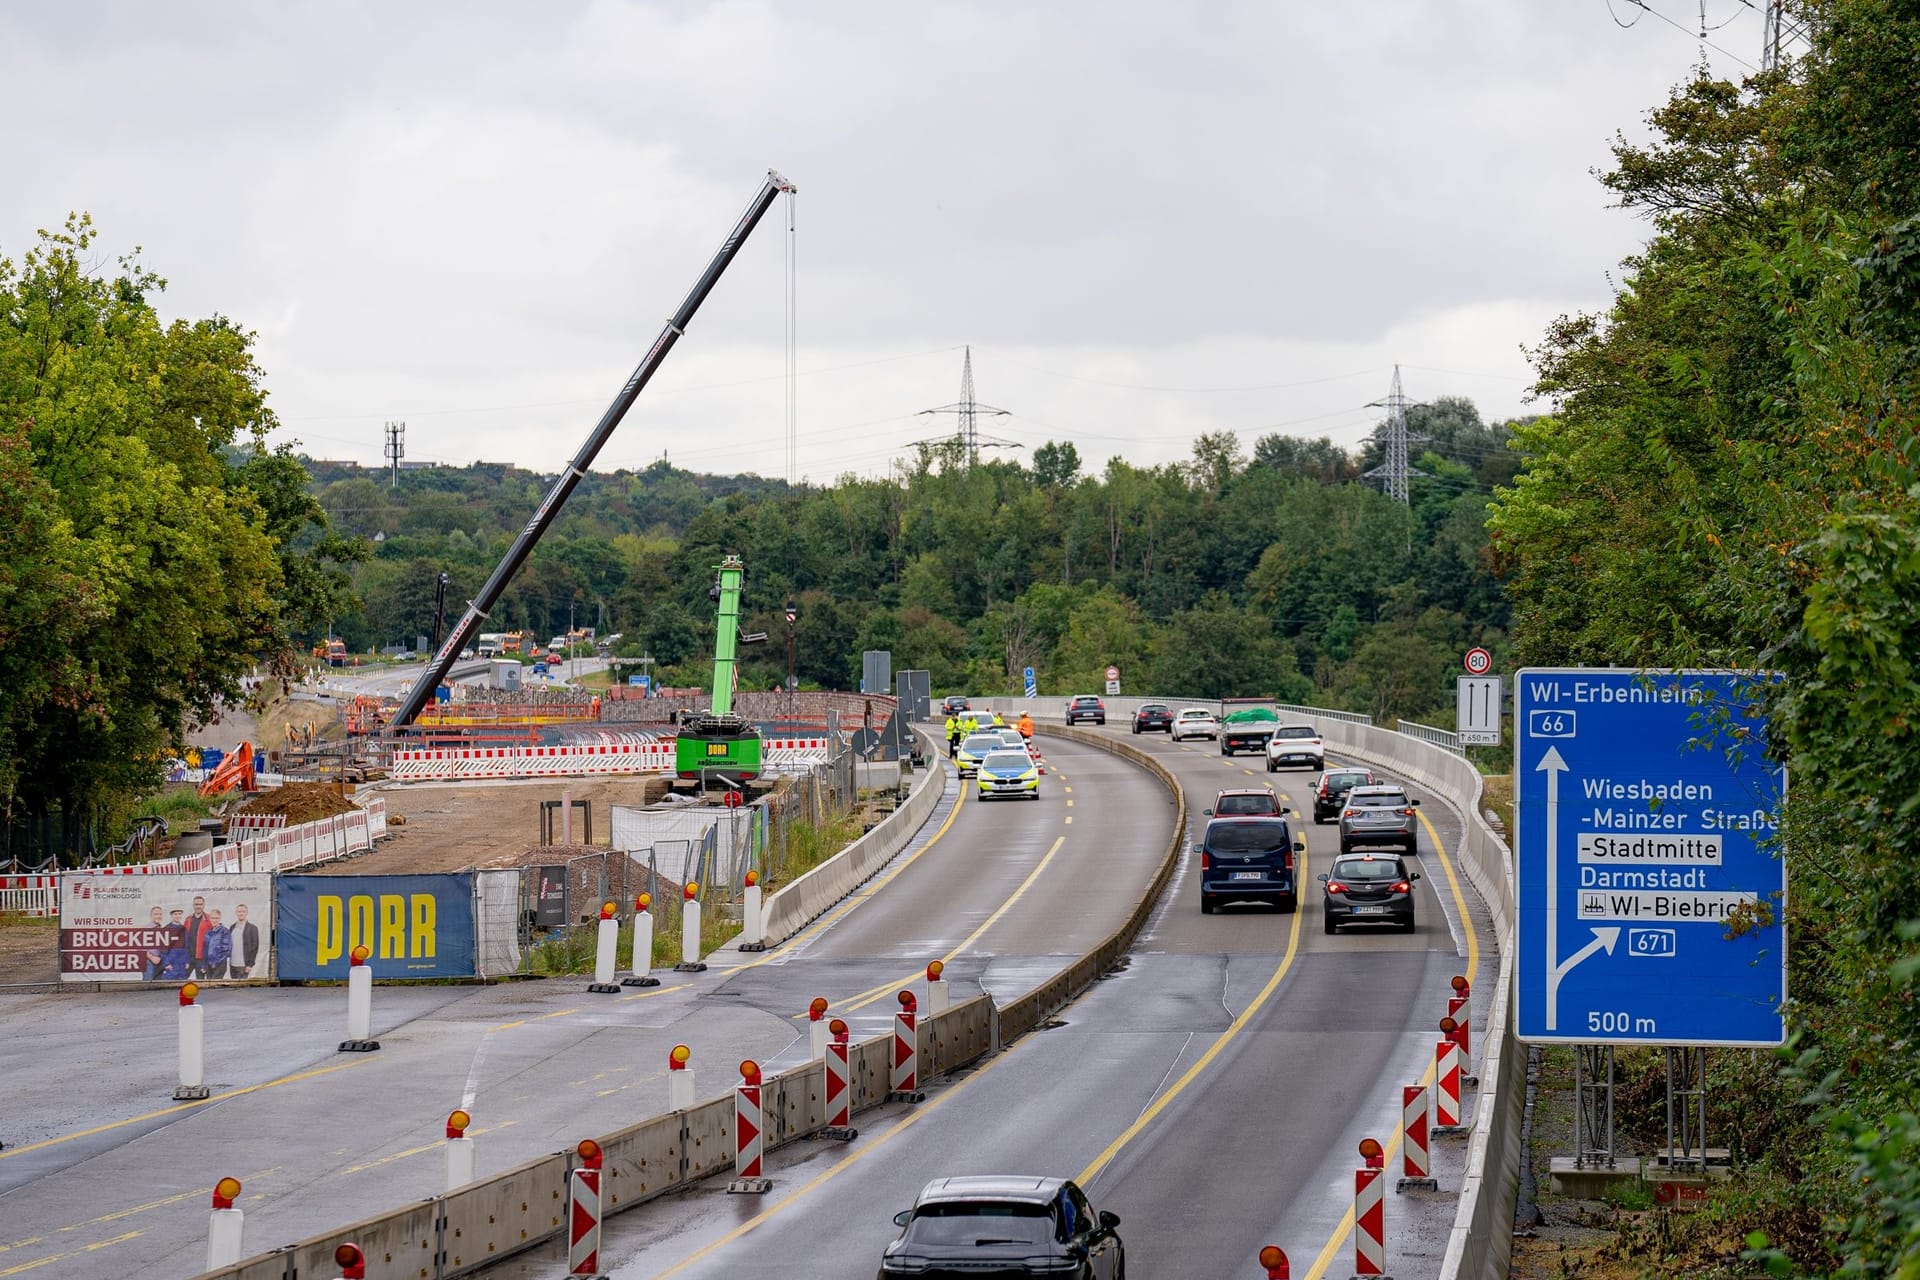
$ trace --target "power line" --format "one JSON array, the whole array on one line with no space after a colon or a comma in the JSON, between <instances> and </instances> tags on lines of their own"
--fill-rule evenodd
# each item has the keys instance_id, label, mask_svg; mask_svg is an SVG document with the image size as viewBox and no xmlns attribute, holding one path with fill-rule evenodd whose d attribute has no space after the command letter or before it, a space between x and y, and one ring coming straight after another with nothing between
<instances>
[{"instance_id":1,"label":"power line","mask_svg":"<svg viewBox=\"0 0 1920 1280\"><path fill-rule=\"evenodd\" d=\"M975 397L970 344L964 357L961 397L956 403L921 411L921 415L951 414L957 417L957 438L962 445L967 466L975 465L980 448L1018 448L1023 446L1013 441L979 434L976 418L983 416L1010 416L1010 411L978 402Z\"/></svg>"}]
</instances>

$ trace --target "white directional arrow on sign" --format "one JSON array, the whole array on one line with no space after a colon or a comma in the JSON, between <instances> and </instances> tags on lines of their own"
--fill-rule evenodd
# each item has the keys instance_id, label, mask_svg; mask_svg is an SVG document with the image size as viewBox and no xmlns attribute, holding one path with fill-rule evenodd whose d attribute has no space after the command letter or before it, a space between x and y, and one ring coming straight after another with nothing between
<instances>
[{"instance_id":1,"label":"white directional arrow on sign","mask_svg":"<svg viewBox=\"0 0 1920 1280\"><path fill-rule=\"evenodd\" d=\"M1546 893L1547 897L1545 958L1547 966L1547 986L1545 1006L1545 1026L1547 1031L1556 1031L1558 1019L1557 992L1565 975L1589 957L1602 950L1612 954L1621 931L1619 927L1591 927L1592 940L1563 961L1558 959L1557 921L1559 901L1557 880L1558 862L1559 787L1560 775L1570 767L1554 746L1550 746L1535 769L1548 773L1545 825Z\"/></svg>"}]
</instances>

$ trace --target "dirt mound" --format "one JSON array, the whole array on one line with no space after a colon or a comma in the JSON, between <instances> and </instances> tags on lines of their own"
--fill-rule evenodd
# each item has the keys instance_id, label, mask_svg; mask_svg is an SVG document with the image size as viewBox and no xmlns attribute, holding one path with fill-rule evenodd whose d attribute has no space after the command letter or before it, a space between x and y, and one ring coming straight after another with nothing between
<instances>
[{"instance_id":1,"label":"dirt mound","mask_svg":"<svg viewBox=\"0 0 1920 1280\"><path fill-rule=\"evenodd\" d=\"M235 812L250 814L284 814L290 826L334 816L353 811L356 807L351 801L340 795L332 783L313 782L309 783L292 783L262 792L242 804Z\"/></svg>"}]
</instances>

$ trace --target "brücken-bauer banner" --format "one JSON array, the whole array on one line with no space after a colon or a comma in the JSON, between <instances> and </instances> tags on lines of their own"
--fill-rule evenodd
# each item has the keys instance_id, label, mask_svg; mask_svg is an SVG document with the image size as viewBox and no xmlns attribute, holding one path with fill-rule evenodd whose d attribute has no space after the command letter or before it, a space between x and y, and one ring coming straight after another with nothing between
<instances>
[{"instance_id":1,"label":"br\u00fccken-bauer banner","mask_svg":"<svg viewBox=\"0 0 1920 1280\"><path fill-rule=\"evenodd\" d=\"M323 875L281 875L274 878L278 949L277 976L285 980L346 979L355 947L366 946L375 979L466 978L475 975L474 875L462 874L337 876Z\"/></svg>"},{"instance_id":2,"label":"br\u00fccken-bauer banner","mask_svg":"<svg viewBox=\"0 0 1920 1280\"><path fill-rule=\"evenodd\" d=\"M249 873L211 873L172 875L113 875L72 873L62 876L59 954L62 981L209 982L266 979L272 950L270 875Z\"/></svg>"}]
</instances>

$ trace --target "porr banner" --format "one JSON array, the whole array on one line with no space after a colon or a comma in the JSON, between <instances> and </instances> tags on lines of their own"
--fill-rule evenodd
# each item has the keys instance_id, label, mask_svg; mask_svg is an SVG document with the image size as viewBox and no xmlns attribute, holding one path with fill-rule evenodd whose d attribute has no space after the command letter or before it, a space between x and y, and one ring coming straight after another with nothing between
<instances>
[{"instance_id":1,"label":"porr banner","mask_svg":"<svg viewBox=\"0 0 1920 1280\"><path fill-rule=\"evenodd\" d=\"M275 902L279 949L277 975L282 980L346 979L352 950L364 944L370 952L369 963L376 979L458 978L476 976L473 873L421 875L282 875L275 877Z\"/></svg>"},{"instance_id":2,"label":"porr banner","mask_svg":"<svg viewBox=\"0 0 1920 1280\"><path fill-rule=\"evenodd\" d=\"M62 981L209 982L266 979L271 952L271 876L251 873L210 873L167 875L112 875L76 872L62 875L59 952Z\"/></svg>"}]
</instances>

